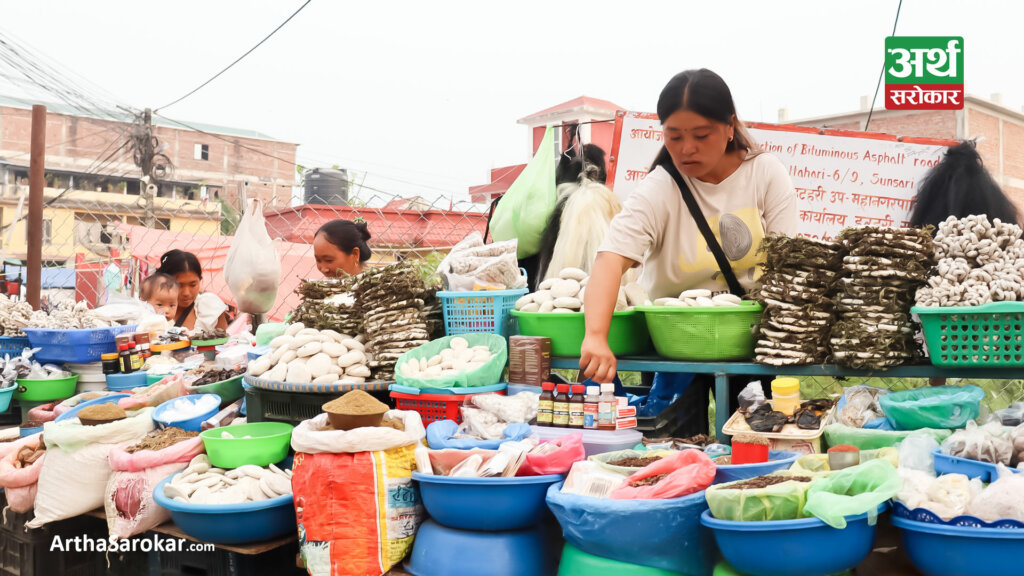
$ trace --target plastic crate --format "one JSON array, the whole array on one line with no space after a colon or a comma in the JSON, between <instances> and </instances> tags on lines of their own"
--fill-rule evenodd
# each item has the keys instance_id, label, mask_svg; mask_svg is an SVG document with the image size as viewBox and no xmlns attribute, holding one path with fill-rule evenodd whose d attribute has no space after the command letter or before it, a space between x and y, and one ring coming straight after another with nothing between
<instances>
[{"instance_id":1,"label":"plastic crate","mask_svg":"<svg viewBox=\"0 0 1024 576\"><path fill-rule=\"evenodd\" d=\"M1024 367L1024 302L998 302L972 307L912 307L911 312L919 316L932 365L944 367Z\"/></svg>"},{"instance_id":2,"label":"plastic crate","mask_svg":"<svg viewBox=\"0 0 1024 576\"><path fill-rule=\"evenodd\" d=\"M30 340L26 337L0 337L0 356L9 355L13 356L20 355L24 349L30 347Z\"/></svg>"},{"instance_id":3,"label":"plastic crate","mask_svg":"<svg viewBox=\"0 0 1024 576\"><path fill-rule=\"evenodd\" d=\"M99 576L107 573L95 559L98 554L82 551L51 551L51 545L56 535L66 539L87 535L95 540L105 540L108 536L105 520L88 516L81 516L48 524L38 529L25 532L25 524L33 517L32 513L17 514L7 510L0 532L0 576L50 576L56 574L63 576Z\"/></svg>"},{"instance_id":4,"label":"plastic crate","mask_svg":"<svg viewBox=\"0 0 1024 576\"><path fill-rule=\"evenodd\" d=\"M437 291L436 296L442 301L446 335L450 336L455 335L481 332L499 334L507 338L511 333L511 320L510 313L516 301L529 291L525 288L520 289L496 291Z\"/></svg>"},{"instance_id":5,"label":"plastic crate","mask_svg":"<svg viewBox=\"0 0 1024 576\"><path fill-rule=\"evenodd\" d=\"M434 421L450 420L462 424L462 416L460 408L465 399L480 393L493 393L505 395L505 389L474 393L462 394L414 394L391 390L390 394L398 410L411 410L420 414L422 422L426 425Z\"/></svg>"},{"instance_id":6,"label":"plastic crate","mask_svg":"<svg viewBox=\"0 0 1024 576\"><path fill-rule=\"evenodd\" d=\"M41 348L34 357L41 362L60 363L68 362L83 364L100 361L102 354L116 351L116 338L118 334L135 331L137 325L128 325L94 329L59 330L49 329L24 329L33 348Z\"/></svg>"},{"instance_id":7,"label":"plastic crate","mask_svg":"<svg viewBox=\"0 0 1024 576\"><path fill-rule=\"evenodd\" d=\"M247 422L282 422L297 425L301 422L315 417L323 412L322 405L343 395L342 393L313 393L281 392L246 386L244 395L246 403ZM394 403L388 396L386 391L382 392L370 391L371 395L394 408Z\"/></svg>"},{"instance_id":8,"label":"plastic crate","mask_svg":"<svg viewBox=\"0 0 1024 576\"><path fill-rule=\"evenodd\" d=\"M681 396L655 416L637 417L637 425L636 430L642 433L644 437L655 438L674 437L676 432L683 423L680 417L684 403L685 396ZM650 388L642 387L624 387L624 391L637 395L645 395L650 392Z\"/></svg>"},{"instance_id":9,"label":"plastic crate","mask_svg":"<svg viewBox=\"0 0 1024 576\"><path fill-rule=\"evenodd\" d=\"M239 576L253 574L271 574L285 576L295 576L308 574L305 570L297 567L297 558L299 550L298 542L294 541L264 553L255 555L246 555L219 549L214 552L189 552L183 551L169 552L155 551L149 555L149 574L163 576Z\"/></svg>"}]
</instances>

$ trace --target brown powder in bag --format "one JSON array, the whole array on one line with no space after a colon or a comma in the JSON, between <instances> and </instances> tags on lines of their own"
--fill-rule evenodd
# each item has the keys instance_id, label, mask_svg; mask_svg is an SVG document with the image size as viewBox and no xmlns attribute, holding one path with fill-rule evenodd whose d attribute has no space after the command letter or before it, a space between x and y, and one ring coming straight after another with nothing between
<instances>
[{"instance_id":1,"label":"brown powder in bag","mask_svg":"<svg viewBox=\"0 0 1024 576\"><path fill-rule=\"evenodd\" d=\"M339 398L324 404L322 408L327 412L344 415L355 416L374 414L378 414L388 411L389 407L366 392L361 390L352 390Z\"/></svg>"},{"instance_id":2,"label":"brown powder in bag","mask_svg":"<svg viewBox=\"0 0 1024 576\"><path fill-rule=\"evenodd\" d=\"M130 454L144 450L160 450L174 445L178 443L198 436L200 432L192 431L187 431L180 428L173 427L169 427L164 429L152 432L145 437L137 444L126 448L125 451Z\"/></svg>"}]
</instances>

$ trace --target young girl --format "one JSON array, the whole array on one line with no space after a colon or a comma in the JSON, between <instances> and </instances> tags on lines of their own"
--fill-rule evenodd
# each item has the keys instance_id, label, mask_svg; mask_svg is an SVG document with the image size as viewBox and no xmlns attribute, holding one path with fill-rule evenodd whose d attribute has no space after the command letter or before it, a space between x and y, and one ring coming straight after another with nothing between
<instances>
[{"instance_id":1,"label":"young girl","mask_svg":"<svg viewBox=\"0 0 1024 576\"><path fill-rule=\"evenodd\" d=\"M678 295L684 290L701 288L717 292L750 291L760 274L758 248L762 238L771 233L795 235L797 223L796 194L785 167L776 157L760 152L742 124L738 119L729 87L716 73L706 69L684 71L668 81L659 98L657 112L663 127L664 143L647 176L626 201L623 210L613 220L597 256L585 296L586 335L581 352L580 366L586 376L598 382L610 382L616 373L616 359L606 342L622 274L643 263L641 280L651 299ZM685 183L720 246L736 279L732 289L688 207L677 181ZM701 388L706 407L707 382L690 389Z\"/></svg>"},{"instance_id":2,"label":"young girl","mask_svg":"<svg viewBox=\"0 0 1024 576\"><path fill-rule=\"evenodd\" d=\"M362 273L365 262L369 260L372 254L367 244L371 237L365 221L361 220L354 222L340 219L328 222L320 227L314 237L313 245L317 268L325 277L334 278Z\"/></svg>"}]
</instances>

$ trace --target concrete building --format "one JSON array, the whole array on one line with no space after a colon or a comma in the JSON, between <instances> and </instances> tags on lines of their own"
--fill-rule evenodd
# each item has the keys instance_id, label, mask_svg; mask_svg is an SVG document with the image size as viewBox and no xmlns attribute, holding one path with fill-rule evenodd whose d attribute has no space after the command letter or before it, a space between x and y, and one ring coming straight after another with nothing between
<instances>
[{"instance_id":1,"label":"concrete building","mask_svg":"<svg viewBox=\"0 0 1024 576\"><path fill-rule=\"evenodd\" d=\"M43 260L59 265L83 254L87 259L108 257L112 248L125 248L115 229L115 223L138 224L145 212L140 204L141 174L126 143L135 125L130 115L115 119L86 116L64 104L44 103L47 107L46 152L45 170L47 207L44 213ZM159 229L207 234L219 234L222 219L221 200L238 210L243 197L262 199L266 206L289 206L295 179L296 144L283 142L259 132L188 122L197 131L153 115L153 133L174 169L160 182L153 208ZM7 258L23 259L27 250L25 222L18 219L18 202L27 191L31 132L31 102L0 95L0 245Z\"/></svg>"},{"instance_id":2,"label":"concrete building","mask_svg":"<svg viewBox=\"0 0 1024 576\"><path fill-rule=\"evenodd\" d=\"M614 123L616 111L624 109L611 102L586 96L582 96L529 115L518 120L518 124L526 125L529 129L529 157L535 155L543 139L547 127L556 125L553 153L559 154L568 148L571 142L573 132L578 128L580 137L583 143L592 143L602 148L606 154L610 154L614 130ZM525 164L492 168L490 176L491 182L484 185L470 187L469 192L472 202L485 204L502 195L506 191L525 168Z\"/></svg>"},{"instance_id":3,"label":"concrete building","mask_svg":"<svg viewBox=\"0 0 1024 576\"><path fill-rule=\"evenodd\" d=\"M989 100L970 95L966 96L964 109L957 111L895 111L875 109L871 115L870 131L905 136L938 138L959 140L978 139L977 148L988 170L1020 210L1024 211L1024 112L1003 107L1000 94L994 94ZM862 97L862 109L858 111L789 122L785 109L779 111L779 122L798 125L839 130L864 130L869 106L868 97Z\"/></svg>"}]
</instances>

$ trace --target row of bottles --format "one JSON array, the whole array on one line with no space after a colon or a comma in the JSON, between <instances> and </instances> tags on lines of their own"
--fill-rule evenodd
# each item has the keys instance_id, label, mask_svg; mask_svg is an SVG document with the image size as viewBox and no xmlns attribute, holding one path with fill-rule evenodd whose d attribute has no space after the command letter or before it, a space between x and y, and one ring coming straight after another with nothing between
<instances>
[{"instance_id":1,"label":"row of bottles","mask_svg":"<svg viewBox=\"0 0 1024 576\"><path fill-rule=\"evenodd\" d=\"M568 428L616 430L616 413L618 402L614 394L614 384L607 383L595 386L560 384L545 382L542 386L542 393L539 399L537 425Z\"/></svg>"}]
</instances>

